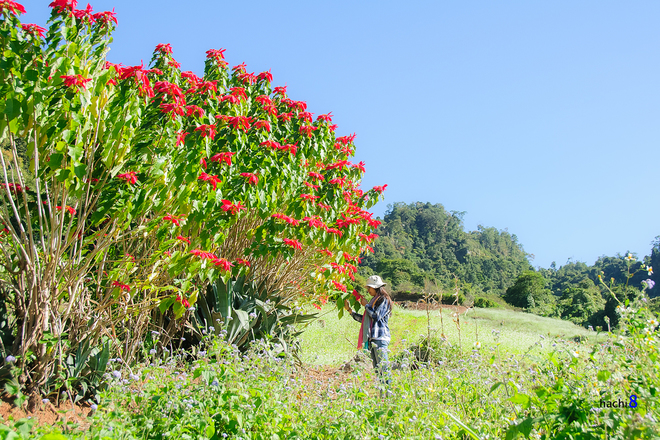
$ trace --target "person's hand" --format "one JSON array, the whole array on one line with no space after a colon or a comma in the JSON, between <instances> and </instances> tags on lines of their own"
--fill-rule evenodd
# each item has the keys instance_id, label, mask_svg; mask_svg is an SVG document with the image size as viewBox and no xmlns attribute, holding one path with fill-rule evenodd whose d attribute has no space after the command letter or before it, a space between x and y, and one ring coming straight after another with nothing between
<instances>
[{"instance_id":1,"label":"person's hand","mask_svg":"<svg viewBox=\"0 0 660 440\"><path fill-rule=\"evenodd\" d=\"M359 301L362 306L366 306L367 305L367 301L364 297L360 297Z\"/></svg>"},{"instance_id":2,"label":"person's hand","mask_svg":"<svg viewBox=\"0 0 660 440\"><path fill-rule=\"evenodd\" d=\"M345 305L345 309L350 313L352 313L352 311L348 301L346 299L344 303Z\"/></svg>"}]
</instances>

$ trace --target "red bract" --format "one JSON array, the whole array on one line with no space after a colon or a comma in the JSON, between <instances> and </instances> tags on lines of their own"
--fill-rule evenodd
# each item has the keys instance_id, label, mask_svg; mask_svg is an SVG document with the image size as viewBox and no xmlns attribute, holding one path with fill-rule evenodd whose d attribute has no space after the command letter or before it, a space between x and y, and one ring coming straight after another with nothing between
<instances>
[{"instance_id":1,"label":"red bract","mask_svg":"<svg viewBox=\"0 0 660 440\"><path fill-rule=\"evenodd\" d=\"M186 298L181 296L182 295L177 294L176 299L177 302L181 303L184 307L188 308L190 307L190 303L189 302Z\"/></svg>"},{"instance_id":2,"label":"red bract","mask_svg":"<svg viewBox=\"0 0 660 440\"><path fill-rule=\"evenodd\" d=\"M217 175L210 175L204 172L202 172L200 176L199 175L198 180L207 181L212 185L214 190L218 189L217 188L217 184L222 182L221 181Z\"/></svg>"},{"instance_id":3,"label":"red bract","mask_svg":"<svg viewBox=\"0 0 660 440\"><path fill-rule=\"evenodd\" d=\"M295 156L297 151L298 145L297 147L297 142L294 144L289 144L282 146L282 150L290 152L290 153Z\"/></svg>"},{"instance_id":4,"label":"red bract","mask_svg":"<svg viewBox=\"0 0 660 440\"><path fill-rule=\"evenodd\" d=\"M234 88L230 88L231 94L245 101L247 101L247 95L244 88L242 87L232 87Z\"/></svg>"},{"instance_id":5,"label":"red bract","mask_svg":"<svg viewBox=\"0 0 660 440\"><path fill-rule=\"evenodd\" d=\"M303 112L299 112L298 117L300 119L309 123L312 123L313 119L313 114L309 112L305 111Z\"/></svg>"},{"instance_id":6,"label":"red bract","mask_svg":"<svg viewBox=\"0 0 660 440\"><path fill-rule=\"evenodd\" d=\"M175 115L184 116L185 114L185 107L182 106L177 104L171 104L161 103L160 106L161 112L166 113L171 113L172 120L173 118L174 120Z\"/></svg>"},{"instance_id":7,"label":"red bract","mask_svg":"<svg viewBox=\"0 0 660 440\"><path fill-rule=\"evenodd\" d=\"M251 263L249 261L239 258L237 260L236 258L236 263L242 265L249 267L251 267Z\"/></svg>"},{"instance_id":8,"label":"red bract","mask_svg":"<svg viewBox=\"0 0 660 440\"><path fill-rule=\"evenodd\" d=\"M25 14L27 12L22 5L13 1L9 0L0 0L0 12L5 13L5 10L14 15L17 15L17 13ZM52 3L51 6L52 8Z\"/></svg>"},{"instance_id":9,"label":"red bract","mask_svg":"<svg viewBox=\"0 0 660 440\"><path fill-rule=\"evenodd\" d=\"M352 134L354 135L338 137L336 140L341 143L345 145L349 145L348 144L353 142L356 136L356 134Z\"/></svg>"},{"instance_id":10,"label":"red bract","mask_svg":"<svg viewBox=\"0 0 660 440\"><path fill-rule=\"evenodd\" d=\"M333 253L330 250L326 249L319 249L321 250L317 250L317 252L322 253L328 256L329 257L333 257Z\"/></svg>"},{"instance_id":11,"label":"red bract","mask_svg":"<svg viewBox=\"0 0 660 440\"><path fill-rule=\"evenodd\" d=\"M214 262L215 266L222 266L223 270L226 271L230 271L233 266L229 261L223 258L216 258Z\"/></svg>"},{"instance_id":12,"label":"red bract","mask_svg":"<svg viewBox=\"0 0 660 440\"><path fill-rule=\"evenodd\" d=\"M77 75L64 75L59 77L65 80L64 81L65 86L70 87L74 86L79 87L86 89L86 83L92 80L89 78L85 78L79 74Z\"/></svg>"},{"instance_id":13,"label":"red bract","mask_svg":"<svg viewBox=\"0 0 660 440\"><path fill-rule=\"evenodd\" d=\"M116 287L120 289L120 290L124 290L130 292L130 286L126 284L124 284L118 281L113 281L111 284L112 287Z\"/></svg>"},{"instance_id":14,"label":"red bract","mask_svg":"<svg viewBox=\"0 0 660 440\"><path fill-rule=\"evenodd\" d=\"M309 172L308 174L309 176L323 181L324 180L324 176L319 173L315 172Z\"/></svg>"},{"instance_id":15,"label":"red bract","mask_svg":"<svg viewBox=\"0 0 660 440\"><path fill-rule=\"evenodd\" d=\"M320 202L316 205L322 208L327 211L328 211L332 208L328 205Z\"/></svg>"},{"instance_id":16,"label":"red bract","mask_svg":"<svg viewBox=\"0 0 660 440\"><path fill-rule=\"evenodd\" d=\"M217 81L199 81L192 86L186 93L192 93L203 94L208 93L212 90L217 92Z\"/></svg>"},{"instance_id":17,"label":"red bract","mask_svg":"<svg viewBox=\"0 0 660 440\"><path fill-rule=\"evenodd\" d=\"M252 84L256 83L257 79L257 77L252 73L243 72L243 73L238 74L238 78L244 83L249 85Z\"/></svg>"},{"instance_id":18,"label":"red bract","mask_svg":"<svg viewBox=\"0 0 660 440\"><path fill-rule=\"evenodd\" d=\"M361 160L358 164L354 164L353 167L356 168L360 169L363 173L366 172L365 165L366 164L362 161Z\"/></svg>"},{"instance_id":19,"label":"red bract","mask_svg":"<svg viewBox=\"0 0 660 440\"><path fill-rule=\"evenodd\" d=\"M296 226L299 224L299 221L283 214L281 213L276 213L271 216L271 217L283 220L287 223L291 225Z\"/></svg>"},{"instance_id":20,"label":"red bract","mask_svg":"<svg viewBox=\"0 0 660 440\"><path fill-rule=\"evenodd\" d=\"M176 142L176 146L178 146L185 143L185 137L190 133L184 132L178 132L177 135Z\"/></svg>"},{"instance_id":21,"label":"red bract","mask_svg":"<svg viewBox=\"0 0 660 440\"><path fill-rule=\"evenodd\" d=\"M257 75L257 78L260 80L265 80L270 83L273 79L273 77L270 68L268 71L262 72Z\"/></svg>"},{"instance_id":22,"label":"red bract","mask_svg":"<svg viewBox=\"0 0 660 440\"><path fill-rule=\"evenodd\" d=\"M283 96L287 96L286 95L287 86L279 86L281 87L276 87L273 89L273 93L277 95Z\"/></svg>"},{"instance_id":23,"label":"red bract","mask_svg":"<svg viewBox=\"0 0 660 440\"><path fill-rule=\"evenodd\" d=\"M178 69L181 67L181 64L175 60L173 58L166 63L171 67Z\"/></svg>"},{"instance_id":24,"label":"red bract","mask_svg":"<svg viewBox=\"0 0 660 440\"><path fill-rule=\"evenodd\" d=\"M201 118L204 114L204 110L200 107L195 105L188 105L190 106L186 106L186 116L197 115L197 117Z\"/></svg>"},{"instance_id":25,"label":"red bract","mask_svg":"<svg viewBox=\"0 0 660 440\"><path fill-rule=\"evenodd\" d=\"M190 252L190 253L201 258L202 259L208 259L214 261L218 258L213 254L214 253L204 251L200 249L195 249L191 251Z\"/></svg>"},{"instance_id":26,"label":"red bract","mask_svg":"<svg viewBox=\"0 0 660 440\"><path fill-rule=\"evenodd\" d=\"M205 169L207 169L207 165L206 158L204 157L200 159L200 165Z\"/></svg>"},{"instance_id":27,"label":"red bract","mask_svg":"<svg viewBox=\"0 0 660 440\"><path fill-rule=\"evenodd\" d=\"M313 201L319 198L319 196L308 194L301 194L300 197L305 200L312 201Z\"/></svg>"},{"instance_id":28,"label":"red bract","mask_svg":"<svg viewBox=\"0 0 660 440\"><path fill-rule=\"evenodd\" d=\"M340 236L340 237L343 236L343 232L337 229L333 228L326 228L326 232L334 234Z\"/></svg>"},{"instance_id":29,"label":"red bract","mask_svg":"<svg viewBox=\"0 0 660 440\"><path fill-rule=\"evenodd\" d=\"M328 164L328 165L324 167L328 170L335 169L340 169L350 164L350 162L345 160L343 160L332 164Z\"/></svg>"},{"instance_id":30,"label":"red bract","mask_svg":"<svg viewBox=\"0 0 660 440\"><path fill-rule=\"evenodd\" d=\"M181 105L185 105L185 96L183 92L179 86L175 84L165 81L159 81L155 83L153 88L155 92L165 94L172 98L176 104Z\"/></svg>"},{"instance_id":31,"label":"red bract","mask_svg":"<svg viewBox=\"0 0 660 440\"><path fill-rule=\"evenodd\" d=\"M229 102L230 104L235 105L240 103L240 98L236 96L232 95L226 95L218 98L220 102L230 101Z\"/></svg>"},{"instance_id":32,"label":"red bract","mask_svg":"<svg viewBox=\"0 0 660 440\"><path fill-rule=\"evenodd\" d=\"M91 23L94 23L95 20L92 14L93 10L90 4L87 4L87 5L86 9L82 10L75 10L74 9L73 14L76 18L77 19L82 21L86 19Z\"/></svg>"},{"instance_id":33,"label":"red bract","mask_svg":"<svg viewBox=\"0 0 660 440\"><path fill-rule=\"evenodd\" d=\"M369 242L373 241L374 239L378 237L378 235L374 233L368 235L361 233L359 233L359 237L360 237L362 241Z\"/></svg>"},{"instance_id":34,"label":"red bract","mask_svg":"<svg viewBox=\"0 0 660 440\"><path fill-rule=\"evenodd\" d=\"M277 142L272 140L268 140L261 143L260 146L265 146L274 149L282 149L282 146Z\"/></svg>"},{"instance_id":35,"label":"red bract","mask_svg":"<svg viewBox=\"0 0 660 440\"><path fill-rule=\"evenodd\" d=\"M138 66L133 66L122 68L118 71L121 79L123 80L131 78L135 78L135 83L139 88L140 95L143 96L154 97L154 91L151 87L147 74L148 72L143 70L144 65L142 64Z\"/></svg>"},{"instance_id":36,"label":"red bract","mask_svg":"<svg viewBox=\"0 0 660 440\"><path fill-rule=\"evenodd\" d=\"M332 132L336 131L337 127L338 128L337 124L331 124L333 125L329 125L328 127Z\"/></svg>"},{"instance_id":37,"label":"red bract","mask_svg":"<svg viewBox=\"0 0 660 440\"><path fill-rule=\"evenodd\" d=\"M25 188L25 190L29 190L30 189L26 186L27 187L23 187L19 184L11 183L8 184L2 183L0 185L1 186L8 188L12 192L17 193L21 193Z\"/></svg>"},{"instance_id":38,"label":"red bract","mask_svg":"<svg viewBox=\"0 0 660 440\"><path fill-rule=\"evenodd\" d=\"M201 82L201 78L200 78L194 73L190 71L183 71L185 72L181 72L181 77L184 78L188 79L189 84L193 85L198 83Z\"/></svg>"},{"instance_id":39,"label":"red bract","mask_svg":"<svg viewBox=\"0 0 660 440\"><path fill-rule=\"evenodd\" d=\"M191 240L187 238L180 235L179 234L176 238L179 240L180 240L189 244L190 244Z\"/></svg>"},{"instance_id":40,"label":"red bract","mask_svg":"<svg viewBox=\"0 0 660 440\"><path fill-rule=\"evenodd\" d=\"M221 152L223 153L218 153L212 156L210 159L213 162L225 162L229 167L232 164L231 159L236 153L232 152Z\"/></svg>"},{"instance_id":41,"label":"red bract","mask_svg":"<svg viewBox=\"0 0 660 440\"><path fill-rule=\"evenodd\" d=\"M177 226L180 226L180 220L182 220L182 218L178 218L172 215L168 215L163 217L163 220L167 220L172 222L173 223Z\"/></svg>"},{"instance_id":42,"label":"red bract","mask_svg":"<svg viewBox=\"0 0 660 440\"><path fill-rule=\"evenodd\" d=\"M258 120L254 125L255 128L258 129L263 129L267 131L267 132L271 132L271 126L269 121L263 120Z\"/></svg>"},{"instance_id":43,"label":"red bract","mask_svg":"<svg viewBox=\"0 0 660 440\"><path fill-rule=\"evenodd\" d=\"M114 11L114 7L112 11L105 11L94 14L93 17L95 21L105 25L109 24L112 20L117 26L118 22L116 17L116 13Z\"/></svg>"},{"instance_id":44,"label":"red bract","mask_svg":"<svg viewBox=\"0 0 660 440\"><path fill-rule=\"evenodd\" d=\"M327 122L331 122L332 120L332 112L327 113L329 114L324 114L320 115L317 117L317 121L322 120Z\"/></svg>"},{"instance_id":45,"label":"red bract","mask_svg":"<svg viewBox=\"0 0 660 440\"><path fill-rule=\"evenodd\" d=\"M216 134L216 129L215 125L205 124L199 126L194 130L196 131L200 131L203 138L206 137L210 137L212 141L213 140Z\"/></svg>"},{"instance_id":46,"label":"red bract","mask_svg":"<svg viewBox=\"0 0 660 440\"><path fill-rule=\"evenodd\" d=\"M319 217L315 216L316 217L305 217L301 220L308 222L309 226L311 227L324 229L327 227L324 223Z\"/></svg>"},{"instance_id":47,"label":"red bract","mask_svg":"<svg viewBox=\"0 0 660 440\"><path fill-rule=\"evenodd\" d=\"M65 206L64 208L61 206L56 206L56 208L59 212L60 211L63 209L65 209L69 214L74 215L76 214L76 210L72 207L68 206Z\"/></svg>"},{"instance_id":48,"label":"red bract","mask_svg":"<svg viewBox=\"0 0 660 440\"><path fill-rule=\"evenodd\" d=\"M345 268L342 266L334 262L332 262L331 265L331 267L335 270L340 273L340 274L345 272Z\"/></svg>"},{"instance_id":49,"label":"red bract","mask_svg":"<svg viewBox=\"0 0 660 440\"><path fill-rule=\"evenodd\" d=\"M251 127L251 123L253 118L245 116L235 116L229 118L228 122L234 129L238 130L247 131Z\"/></svg>"},{"instance_id":50,"label":"red bract","mask_svg":"<svg viewBox=\"0 0 660 440\"><path fill-rule=\"evenodd\" d=\"M52 8L58 13L62 13L66 11L73 11L77 4L77 0L55 0L48 5Z\"/></svg>"},{"instance_id":51,"label":"red bract","mask_svg":"<svg viewBox=\"0 0 660 440\"><path fill-rule=\"evenodd\" d=\"M244 62L240 64L233 67L232 66L232 71L237 72L245 72L247 67L245 63L246 62Z\"/></svg>"},{"instance_id":52,"label":"red bract","mask_svg":"<svg viewBox=\"0 0 660 440\"><path fill-rule=\"evenodd\" d=\"M317 130L318 127L312 126L306 126L302 125L304 126L300 126L299 130L301 134L305 134L310 138L312 137L313 131Z\"/></svg>"},{"instance_id":53,"label":"red bract","mask_svg":"<svg viewBox=\"0 0 660 440\"><path fill-rule=\"evenodd\" d=\"M340 186L341 187L343 187L345 183L345 178L334 178L336 179L332 179L328 182L331 184L336 184Z\"/></svg>"},{"instance_id":54,"label":"red bract","mask_svg":"<svg viewBox=\"0 0 660 440\"><path fill-rule=\"evenodd\" d=\"M130 171L132 172L129 172L117 175L117 179L118 178L122 180L131 185L135 184L137 181L137 176L135 171Z\"/></svg>"},{"instance_id":55,"label":"red bract","mask_svg":"<svg viewBox=\"0 0 660 440\"><path fill-rule=\"evenodd\" d=\"M347 291L346 286L338 282L333 280L332 282L336 289L342 291L342 292L346 292Z\"/></svg>"},{"instance_id":56,"label":"red bract","mask_svg":"<svg viewBox=\"0 0 660 440\"><path fill-rule=\"evenodd\" d=\"M228 200L222 199L223 204L221 208L226 212L230 212L233 215L242 210L244 210L247 208L241 203L243 202L239 202L235 204Z\"/></svg>"},{"instance_id":57,"label":"red bract","mask_svg":"<svg viewBox=\"0 0 660 440\"><path fill-rule=\"evenodd\" d=\"M302 243L298 241L297 240L284 238L283 240L285 244L293 248L298 250L302 250Z\"/></svg>"},{"instance_id":58,"label":"red bract","mask_svg":"<svg viewBox=\"0 0 660 440\"><path fill-rule=\"evenodd\" d=\"M287 113L282 113L277 116L279 118L284 122L291 121L293 114L294 113L291 112Z\"/></svg>"},{"instance_id":59,"label":"red bract","mask_svg":"<svg viewBox=\"0 0 660 440\"><path fill-rule=\"evenodd\" d=\"M258 176L252 173L246 173L248 172L244 173L239 174L243 177L248 178L248 183L251 184L257 184L258 182Z\"/></svg>"},{"instance_id":60,"label":"red bract","mask_svg":"<svg viewBox=\"0 0 660 440\"><path fill-rule=\"evenodd\" d=\"M46 29L35 24L22 24L22 29L27 32L32 34L36 33L41 37L43 38L46 31ZM0 2L0 10L2 9L2 5Z\"/></svg>"},{"instance_id":61,"label":"red bract","mask_svg":"<svg viewBox=\"0 0 660 440\"><path fill-rule=\"evenodd\" d=\"M163 54L172 54L172 48L170 44L158 44L155 49L156 52L159 52Z\"/></svg>"},{"instance_id":62,"label":"red bract","mask_svg":"<svg viewBox=\"0 0 660 440\"><path fill-rule=\"evenodd\" d=\"M315 190L318 190L319 188L319 186L317 185L315 185L309 182L304 181L303 184L304 185Z\"/></svg>"},{"instance_id":63,"label":"red bract","mask_svg":"<svg viewBox=\"0 0 660 440\"><path fill-rule=\"evenodd\" d=\"M381 193L385 190L388 185L386 184L387 185L379 186L375 186L374 185L373 190L379 193Z\"/></svg>"},{"instance_id":64,"label":"red bract","mask_svg":"<svg viewBox=\"0 0 660 440\"><path fill-rule=\"evenodd\" d=\"M271 99L266 95L260 95L255 98L255 100L256 102L261 104L265 106L268 105L273 105L273 103Z\"/></svg>"},{"instance_id":65,"label":"red bract","mask_svg":"<svg viewBox=\"0 0 660 440\"><path fill-rule=\"evenodd\" d=\"M207 58L213 58L217 60L223 60L224 58L224 53L227 49L211 49L206 52Z\"/></svg>"}]
</instances>

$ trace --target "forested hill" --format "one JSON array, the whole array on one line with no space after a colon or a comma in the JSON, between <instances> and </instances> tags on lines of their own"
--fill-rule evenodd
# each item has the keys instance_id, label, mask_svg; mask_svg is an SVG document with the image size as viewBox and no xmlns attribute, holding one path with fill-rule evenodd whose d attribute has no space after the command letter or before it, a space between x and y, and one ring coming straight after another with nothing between
<instances>
[{"instance_id":1,"label":"forested hill","mask_svg":"<svg viewBox=\"0 0 660 440\"><path fill-rule=\"evenodd\" d=\"M374 253L363 258L360 274L379 273L395 292L422 292L425 280L431 280L447 287L451 286L456 276L461 281L462 291L477 294L481 292L501 295L512 285L523 271L532 269L528 256L514 234L491 227L479 226L477 231L465 232L462 218L465 212L447 211L441 204L419 203L410 204L398 203L389 206L382 223L376 232L379 236L374 243Z\"/></svg>"}]
</instances>

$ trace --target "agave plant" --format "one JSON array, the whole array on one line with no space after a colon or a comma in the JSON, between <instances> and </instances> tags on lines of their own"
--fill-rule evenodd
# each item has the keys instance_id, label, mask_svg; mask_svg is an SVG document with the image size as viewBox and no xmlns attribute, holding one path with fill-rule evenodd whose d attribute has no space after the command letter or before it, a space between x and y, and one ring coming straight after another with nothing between
<instances>
[{"instance_id":1,"label":"agave plant","mask_svg":"<svg viewBox=\"0 0 660 440\"><path fill-rule=\"evenodd\" d=\"M269 290L266 282L240 276L225 282L220 278L208 286L205 295L200 295L192 322L198 338L201 338L202 330L212 331L217 334L226 333L227 341L241 348L245 347L253 340L267 338L279 344L288 351L292 348L290 342L303 331L295 325L307 323L316 318L318 314L304 314L279 294L279 290Z\"/></svg>"}]
</instances>

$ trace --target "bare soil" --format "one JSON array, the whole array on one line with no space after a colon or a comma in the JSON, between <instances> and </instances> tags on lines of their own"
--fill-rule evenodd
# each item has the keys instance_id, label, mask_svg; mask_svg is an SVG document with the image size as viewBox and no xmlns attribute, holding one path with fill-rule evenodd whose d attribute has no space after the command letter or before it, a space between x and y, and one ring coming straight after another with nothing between
<instances>
[{"instance_id":1,"label":"bare soil","mask_svg":"<svg viewBox=\"0 0 660 440\"><path fill-rule=\"evenodd\" d=\"M92 411L90 407L76 404L72 405L70 401L60 402L57 406L50 402L44 403L40 400L37 402L30 402L30 405L26 404L23 408L16 407L13 402L13 399L3 394L0 398L0 420L5 421L12 419L15 421L24 418L32 418L37 420L37 425L53 425L59 422L78 424L81 429L89 424L87 417ZM34 410L28 410L27 406L33 406Z\"/></svg>"}]
</instances>

